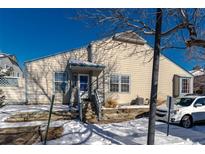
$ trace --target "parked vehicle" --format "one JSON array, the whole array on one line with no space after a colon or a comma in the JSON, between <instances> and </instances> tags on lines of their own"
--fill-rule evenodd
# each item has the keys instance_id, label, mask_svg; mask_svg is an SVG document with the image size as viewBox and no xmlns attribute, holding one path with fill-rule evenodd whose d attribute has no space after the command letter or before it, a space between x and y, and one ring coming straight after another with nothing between
<instances>
[{"instance_id":1,"label":"parked vehicle","mask_svg":"<svg viewBox=\"0 0 205 154\"><path fill-rule=\"evenodd\" d=\"M170 113L170 123L172 123L181 124L183 127L188 128L192 127L194 123L199 122L205 121L205 96L200 96L188 95L190 96L185 96L180 98L175 101L174 106ZM156 115L156 120L165 121L167 121L168 113L168 109L165 103L157 108Z\"/></svg>"}]
</instances>

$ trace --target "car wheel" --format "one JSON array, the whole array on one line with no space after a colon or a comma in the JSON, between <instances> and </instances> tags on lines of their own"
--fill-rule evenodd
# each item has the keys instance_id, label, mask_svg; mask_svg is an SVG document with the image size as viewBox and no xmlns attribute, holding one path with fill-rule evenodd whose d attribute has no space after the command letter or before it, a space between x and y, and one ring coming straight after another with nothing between
<instances>
[{"instance_id":1,"label":"car wheel","mask_svg":"<svg viewBox=\"0 0 205 154\"><path fill-rule=\"evenodd\" d=\"M181 121L182 126L185 128L191 128L193 124L191 116L187 115L183 116L183 117Z\"/></svg>"}]
</instances>

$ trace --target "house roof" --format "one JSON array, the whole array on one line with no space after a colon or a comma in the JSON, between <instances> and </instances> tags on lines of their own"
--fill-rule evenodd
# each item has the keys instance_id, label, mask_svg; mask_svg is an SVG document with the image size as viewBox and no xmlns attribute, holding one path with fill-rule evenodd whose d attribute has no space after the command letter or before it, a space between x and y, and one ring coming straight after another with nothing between
<instances>
[{"instance_id":1,"label":"house roof","mask_svg":"<svg viewBox=\"0 0 205 154\"><path fill-rule=\"evenodd\" d=\"M202 69L196 69L189 71L193 76L198 76L205 75L205 70L201 68Z\"/></svg>"},{"instance_id":2,"label":"house roof","mask_svg":"<svg viewBox=\"0 0 205 154\"><path fill-rule=\"evenodd\" d=\"M19 68L19 64L18 63L15 55L8 54L4 53L0 53L0 58L9 58L9 59L12 63L13 64L17 65Z\"/></svg>"},{"instance_id":3,"label":"house roof","mask_svg":"<svg viewBox=\"0 0 205 154\"><path fill-rule=\"evenodd\" d=\"M71 50L66 50L52 54L46 55L48 56L44 56L37 58L36 58L29 60L28 60L23 63L28 63L36 61L47 58L54 56L55 56L66 53L71 52L72 52L88 47L86 46L82 46L84 47L69 49Z\"/></svg>"},{"instance_id":4,"label":"house roof","mask_svg":"<svg viewBox=\"0 0 205 154\"><path fill-rule=\"evenodd\" d=\"M105 65L93 63L85 61L78 60L74 59L70 59L68 62L70 70L73 72L80 74L83 73L83 74L86 73L90 73L88 72L92 71L92 75L97 76L104 70L105 66Z\"/></svg>"},{"instance_id":5,"label":"house roof","mask_svg":"<svg viewBox=\"0 0 205 154\"><path fill-rule=\"evenodd\" d=\"M110 38L114 39L112 40L121 41L126 41L128 43L143 44L147 43L146 40L145 40L137 34L135 32L131 31L125 31L127 32L116 33L115 35L101 39L93 41L87 45L84 46L79 48L75 48L68 50L64 50L66 51L59 52L45 56L44 56L37 58L29 60L28 60L24 62L25 64L28 63L39 60L46 58L47 58L61 54L65 53L72 52L82 49L86 49L89 44L90 46L90 44L95 42L104 40ZM128 36L129 38L129 39L127 38Z\"/></svg>"},{"instance_id":6,"label":"house roof","mask_svg":"<svg viewBox=\"0 0 205 154\"><path fill-rule=\"evenodd\" d=\"M147 44L149 45L146 40L145 40L140 36L136 33L132 31L127 31L125 32L117 33L111 37L107 37L109 38L113 38L111 39L118 41L123 41L129 43L139 44L142 45ZM88 45L80 48L76 48L69 50L65 50L67 51L60 52L46 56L45 56L31 60L25 61L25 63L28 63L39 60L50 57L65 53L70 52L72 52L85 48L83 49L87 48ZM163 56L176 65L181 68L185 71L192 76L194 76L193 74L179 65L177 64L172 60L163 54L161 53L162 57ZM102 40L106 39L104 37L103 39L92 41L92 43ZM150 47L152 48L151 45Z\"/></svg>"},{"instance_id":7,"label":"house roof","mask_svg":"<svg viewBox=\"0 0 205 154\"><path fill-rule=\"evenodd\" d=\"M136 44L143 45L148 42L145 40L136 33L132 31L128 31L124 32L115 34L112 38L115 40L124 42Z\"/></svg>"}]
</instances>

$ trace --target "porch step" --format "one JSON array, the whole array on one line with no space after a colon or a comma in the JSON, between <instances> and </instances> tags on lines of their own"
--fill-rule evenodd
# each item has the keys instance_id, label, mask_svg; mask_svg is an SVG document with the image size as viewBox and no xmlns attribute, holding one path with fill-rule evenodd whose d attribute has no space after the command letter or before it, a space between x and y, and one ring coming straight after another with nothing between
<instances>
[{"instance_id":1,"label":"porch step","mask_svg":"<svg viewBox=\"0 0 205 154\"><path fill-rule=\"evenodd\" d=\"M84 113L83 111L84 117L83 115L84 119L84 122L89 123L94 123L98 121L97 118L95 111L95 108L92 102L89 101L85 102L86 106L85 104Z\"/></svg>"}]
</instances>

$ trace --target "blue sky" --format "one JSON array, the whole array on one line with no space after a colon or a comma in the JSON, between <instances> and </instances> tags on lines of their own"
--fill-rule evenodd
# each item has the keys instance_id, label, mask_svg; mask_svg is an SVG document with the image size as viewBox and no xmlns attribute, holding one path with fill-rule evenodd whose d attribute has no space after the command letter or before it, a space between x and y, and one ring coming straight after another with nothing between
<instances>
[{"instance_id":1,"label":"blue sky","mask_svg":"<svg viewBox=\"0 0 205 154\"><path fill-rule=\"evenodd\" d=\"M87 28L83 22L70 19L69 17L73 15L73 10L69 9L0 9L0 50L3 52L16 55L19 62L22 67L24 62L25 61L33 59L63 51L83 46L96 39L100 39L100 33L97 28ZM192 69L192 67L197 63L188 61L188 60L185 56L183 51L179 50L170 50L164 53L176 63L188 70Z\"/></svg>"}]
</instances>

